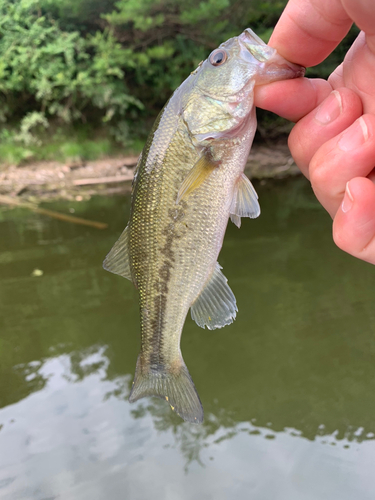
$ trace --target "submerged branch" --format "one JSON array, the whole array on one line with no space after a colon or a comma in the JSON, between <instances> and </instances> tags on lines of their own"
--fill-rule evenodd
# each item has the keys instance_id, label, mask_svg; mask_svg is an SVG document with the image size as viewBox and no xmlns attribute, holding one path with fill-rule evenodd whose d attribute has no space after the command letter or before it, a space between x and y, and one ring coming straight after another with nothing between
<instances>
[{"instance_id":1,"label":"submerged branch","mask_svg":"<svg viewBox=\"0 0 375 500\"><path fill-rule=\"evenodd\" d=\"M89 220L82 218L69 215L48 209L40 208L35 204L28 202L21 201L8 196L0 195L0 203L6 205L17 206L21 208L25 208L39 214L46 215L53 218L64 221L76 224L83 225L100 229L106 229L109 224L96 221Z\"/></svg>"}]
</instances>

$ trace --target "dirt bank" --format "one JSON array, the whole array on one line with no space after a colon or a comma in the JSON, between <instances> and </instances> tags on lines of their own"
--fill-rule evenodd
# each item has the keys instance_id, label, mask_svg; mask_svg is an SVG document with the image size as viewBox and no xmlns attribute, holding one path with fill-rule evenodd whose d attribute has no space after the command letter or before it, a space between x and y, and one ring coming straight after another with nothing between
<instances>
[{"instance_id":1,"label":"dirt bank","mask_svg":"<svg viewBox=\"0 0 375 500\"><path fill-rule=\"evenodd\" d=\"M0 194L14 197L20 200L37 202L60 199L68 199L83 200L95 195L121 194L129 192L137 157L119 157L79 163L40 162L19 167L11 166L0 169ZM247 175L253 179L278 178L300 174L292 158L286 145L278 145L271 148L263 145L254 145L248 160L246 168Z\"/></svg>"}]
</instances>

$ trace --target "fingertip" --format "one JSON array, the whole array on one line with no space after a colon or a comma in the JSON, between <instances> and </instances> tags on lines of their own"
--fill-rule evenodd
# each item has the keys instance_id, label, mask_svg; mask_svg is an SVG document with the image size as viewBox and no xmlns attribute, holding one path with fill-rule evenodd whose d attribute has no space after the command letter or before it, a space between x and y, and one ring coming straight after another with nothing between
<instances>
[{"instance_id":1,"label":"fingertip","mask_svg":"<svg viewBox=\"0 0 375 500\"><path fill-rule=\"evenodd\" d=\"M349 31L352 21L346 12L340 0L336 2L289 0L275 28L268 45L277 49L280 54L288 60L306 67L315 66L324 60L336 47Z\"/></svg>"},{"instance_id":2,"label":"fingertip","mask_svg":"<svg viewBox=\"0 0 375 500\"><path fill-rule=\"evenodd\" d=\"M344 251L356 257L371 263L375 264L375 185L370 179L358 177L351 180L347 183L343 200L341 205L335 216L333 224L333 238L337 246Z\"/></svg>"}]
</instances>

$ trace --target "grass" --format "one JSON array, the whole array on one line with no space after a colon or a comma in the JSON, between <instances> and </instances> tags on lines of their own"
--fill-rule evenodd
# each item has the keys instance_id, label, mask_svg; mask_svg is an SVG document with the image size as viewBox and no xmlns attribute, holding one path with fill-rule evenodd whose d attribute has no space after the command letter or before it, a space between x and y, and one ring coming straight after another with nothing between
<instances>
[{"instance_id":1,"label":"grass","mask_svg":"<svg viewBox=\"0 0 375 500\"><path fill-rule=\"evenodd\" d=\"M16 139L16 134L9 129L3 130L0 136L0 166L14 165L18 166L30 162L34 162L46 160L63 162L89 160L94 160L109 156L128 155L134 155L139 153L143 146L143 140L128 140L125 145L118 144L111 138L105 129L98 130L92 129L87 126L82 126L62 129L57 129L49 135L45 133L37 137L35 143L27 145L23 144Z\"/></svg>"}]
</instances>

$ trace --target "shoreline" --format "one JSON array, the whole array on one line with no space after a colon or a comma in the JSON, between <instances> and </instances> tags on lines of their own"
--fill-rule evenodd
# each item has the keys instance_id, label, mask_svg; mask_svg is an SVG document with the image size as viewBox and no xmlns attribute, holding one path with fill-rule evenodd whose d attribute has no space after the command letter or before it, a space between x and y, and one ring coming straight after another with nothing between
<instances>
[{"instance_id":1,"label":"shoreline","mask_svg":"<svg viewBox=\"0 0 375 500\"><path fill-rule=\"evenodd\" d=\"M23 166L9 166L0 171L0 195L4 195L20 201L37 203L60 200L69 200L82 201L96 195L106 195L125 194L130 191L134 172L138 157L134 156L121 156L92 161L63 163L55 162L46 162L30 163ZM276 178L282 178L299 175L300 171L293 160L286 144L281 144L270 147L265 145L255 144L252 148L246 165L245 172L249 178L258 180Z\"/></svg>"}]
</instances>

